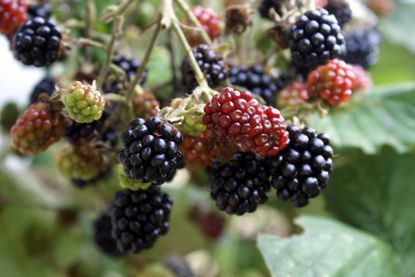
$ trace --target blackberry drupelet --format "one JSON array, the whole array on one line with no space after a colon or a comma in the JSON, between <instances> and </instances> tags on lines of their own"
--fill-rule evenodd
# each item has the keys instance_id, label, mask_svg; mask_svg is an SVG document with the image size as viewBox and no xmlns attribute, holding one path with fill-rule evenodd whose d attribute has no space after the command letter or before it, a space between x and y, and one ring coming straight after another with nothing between
<instances>
[{"instance_id":1,"label":"blackberry drupelet","mask_svg":"<svg viewBox=\"0 0 415 277\"><path fill-rule=\"evenodd\" d=\"M26 65L33 65L37 67L42 67L50 64L54 62L59 58L61 49L62 36L60 28L53 20L40 17L34 17L34 18L27 20L18 30L15 36L14 49L15 57Z\"/></svg>"},{"instance_id":2,"label":"blackberry drupelet","mask_svg":"<svg viewBox=\"0 0 415 277\"><path fill-rule=\"evenodd\" d=\"M344 47L345 41L341 31L341 29L334 15L330 15L325 9L315 9L307 12L298 18L296 22L291 27L288 36L288 41L291 52L293 65L296 67L298 72L306 73L319 65L325 64L331 59L333 59L341 55Z\"/></svg>"},{"instance_id":3,"label":"blackberry drupelet","mask_svg":"<svg viewBox=\"0 0 415 277\"><path fill-rule=\"evenodd\" d=\"M137 118L131 121L129 127L122 135L122 141L125 147L119 154L119 160L123 165L126 176L139 182L146 183L151 183L159 185L173 178L178 168L182 168L184 165L182 153L178 150L183 141L182 134L171 125L167 123L162 122L161 118L157 117L152 117L146 120L141 118Z\"/></svg>"},{"instance_id":4,"label":"blackberry drupelet","mask_svg":"<svg viewBox=\"0 0 415 277\"><path fill-rule=\"evenodd\" d=\"M110 92L117 93L125 89L125 82L129 83L134 79L137 71L141 65L141 62L133 58L118 55L113 58L112 62L123 70L124 73L126 74L127 80L119 80L115 75L111 74L107 75L103 90L105 92ZM147 74L147 69L141 74L141 80L140 84L142 85L146 82Z\"/></svg>"},{"instance_id":5,"label":"blackberry drupelet","mask_svg":"<svg viewBox=\"0 0 415 277\"><path fill-rule=\"evenodd\" d=\"M35 103L39 101L39 96L44 93L48 95L49 96L51 96L55 90L56 83L54 79L55 78L49 77L51 76L46 76L36 85L30 95L30 102L31 104Z\"/></svg>"},{"instance_id":6,"label":"blackberry drupelet","mask_svg":"<svg viewBox=\"0 0 415 277\"><path fill-rule=\"evenodd\" d=\"M274 105L275 101L275 95L278 90L276 79L272 76L266 74L263 68L259 65L255 65L250 67L244 66L238 67L234 67L229 70L229 76L230 82L234 85L240 86L255 94L259 95L261 97L265 100L268 105Z\"/></svg>"},{"instance_id":7,"label":"blackberry drupelet","mask_svg":"<svg viewBox=\"0 0 415 277\"><path fill-rule=\"evenodd\" d=\"M340 26L342 27L344 26L351 21L352 17L353 14L349 4L344 0L329 0L327 5L324 7L329 13L334 15L336 18Z\"/></svg>"},{"instance_id":8,"label":"blackberry drupelet","mask_svg":"<svg viewBox=\"0 0 415 277\"><path fill-rule=\"evenodd\" d=\"M377 62L380 49L381 40L381 36L375 27L365 27L367 28L356 29L345 35L347 53L342 57L347 63L352 64L359 65L365 69L369 68Z\"/></svg>"},{"instance_id":9,"label":"blackberry drupelet","mask_svg":"<svg viewBox=\"0 0 415 277\"><path fill-rule=\"evenodd\" d=\"M27 9L27 13L31 18L35 17L50 18L52 14L52 9L50 5L48 4L39 4L37 5L29 5Z\"/></svg>"},{"instance_id":10,"label":"blackberry drupelet","mask_svg":"<svg viewBox=\"0 0 415 277\"><path fill-rule=\"evenodd\" d=\"M327 134L316 134L314 129L308 128L301 130L297 126L290 125L288 128L290 140L285 149L277 156L269 159L269 165L272 177L271 183L273 188L277 189L277 196L284 201L289 200L297 207L302 207L307 205L310 199L318 196L323 189L327 186L329 179L329 175L332 169L332 159L333 151L330 145L330 141Z\"/></svg>"},{"instance_id":11,"label":"blackberry drupelet","mask_svg":"<svg viewBox=\"0 0 415 277\"><path fill-rule=\"evenodd\" d=\"M227 72L223 60L212 50L206 45L202 44L197 47L192 49L192 52L209 85L212 88L214 88L221 84L227 77ZM193 69L187 57L183 62L182 67L182 72L183 84L186 90L186 93L190 93L198 85Z\"/></svg>"},{"instance_id":12,"label":"blackberry drupelet","mask_svg":"<svg viewBox=\"0 0 415 277\"><path fill-rule=\"evenodd\" d=\"M96 219L93 226L94 228L94 239L97 246L102 252L110 256L119 256L122 254L118 249L116 240L111 236L112 231L112 227L111 218L106 212L101 215Z\"/></svg>"},{"instance_id":13,"label":"blackberry drupelet","mask_svg":"<svg viewBox=\"0 0 415 277\"><path fill-rule=\"evenodd\" d=\"M265 203L267 199L266 193L270 190L270 182L268 176L268 172L265 161L252 153L236 152L229 163L223 164L217 161L207 169L211 193L211 197L215 200L217 208L229 214L241 215L248 212L254 212L259 204Z\"/></svg>"},{"instance_id":14,"label":"blackberry drupelet","mask_svg":"<svg viewBox=\"0 0 415 277\"><path fill-rule=\"evenodd\" d=\"M132 252L133 253L138 253L146 249L151 248L158 238L162 235L166 234L169 228L169 217L172 206L172 202L170 198L167 194L161 192L158 187L153 186L148 189L133 191L128 189L117 193L114 198L111 205L110 212L112 227L112 237L116 239L118 250L122 253Z\"/></svg>"}]
</instances>

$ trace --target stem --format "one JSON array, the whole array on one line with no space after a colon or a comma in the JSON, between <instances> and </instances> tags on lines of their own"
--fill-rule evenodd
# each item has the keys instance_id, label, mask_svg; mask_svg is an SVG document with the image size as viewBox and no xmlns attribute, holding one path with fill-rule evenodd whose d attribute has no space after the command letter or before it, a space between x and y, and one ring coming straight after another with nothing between
<instances>
[{"instance_id":1,"label":"stem","mask_svg":"<svg viewBox=\"0 0 415 277\"><path fill-rule=\"evenodd\" d=\"M114 48L115 42L117 38L120 34L120 30L122 29L123 22L122 17L118 16L113 26L111 38L108 44L106 54L105 62L99 74L97 81L97 88L102 90L102 86L105 78L105 74L106 74L112 62L112 58L114 53Z\"/></svg>"},{"instance_id":2,"label":"stem","mask_svg":"<svg viewBox=\"0 0 415 277\"><path fill-rule=\"evenodd\" d=\"M200 33L202 38L205 43L206 44L210 46L212 43L211 39L210 38L206 32L204 28L194 14L190 7L186 2L185 0L176 0L179 5L179 6L186 14L192 22L193 24L197 26L197 28Z\"/></svg>"},{"instance_id":3,"label":"stem","mask_svg":"<svg viewBox=\"0 0 415 277\"><path fill-rule=\"evenodd\" d=\"M172 23L173 29L178 37L180 42L185 50L188 57L190 63L195 74L196 79L199 85L208 87L208 85L204 75L199 66L192 52L192 50L176 18L174 16Z\"/></svg>"},{"instance_id":4,"label":"stem","mask_svg":"<svg viewBox=\"0 0 415 277\"><path fill-rule=\"evenodd\" d=\"M85 21L85 36L86 38L90 38L92 33L94 24L96 19L96 11L95 2L92 0L88 0L86 1L86 5L87 15ZM91 49L88 48L85 50L86 58L89 62L91 59Z\"/></svg>"},{"instance_id":5,"label":"stem","mask_svg":"<svg viewBox=\"0 0 415 277\"><path fill-rule=\"evenodd\" d=\"M173 0L163 0L161 10L161 14L162 18L161 21L161 25L162 29L166 29L170 28L172 21L172 20L175 16L175 13L173 7Z\"/></svg>"},{"instance_id":6,"label":"stem","mask_svg":"<svg viewBox=\"0 0 415 277\"><path fill-rule=\"evenodd\" d=\"M130 103L130 101L134 93L134 90L136 86L142 78L142 74L144 71L149 61L151 55L156 43L158 35L159 35L161 28L161 23L162 17L160 17L159 21L156 26L156 30L155 30L151 39L150 44L146 52L141 65L137 70L137 71L130 85L127 96L127 103Z\"/></svg>"},{"instance_id":7,"label":"stem","mask_svg":"<svg viewBox=\"0 0 415 277\"><path fill-rule=\"evenodd\" d=\"M174 46L172 42L173 40L173 35L171 30L169 30L168 33L167 48L170 54L170 65L172 72L172 79L174 90L176 93L178 91L179 87L179 85L176 70L176 58Z\"/></svg>"},{"instance_id":8,"label":"stem","mask_svg":"<svg viewBox=\"0 0 415 277\"><path fill-rule=\"evenodd\" d=\"M102 21L107 22L112 19L118 17L124 13L127 9L135 0L126 0L119 4L117 9L114 11L110 13L109 13L102 17Z\"/></svg>"},{"instance_id":9,"label":"stem","mask_svg":"<svg viewBox=\"0 0 415 277\"><path fill-rule=\"evenodd\" d=\"M93 47L106 51L107 49L105 45L104 44L94 40L86 38L80 38L74 42L76 44L86 46Z\"/></svg>"},{"instance_id":10,"label":"stem","mask_svg":"<svg viewBox=\"0 0 415 277\"><path fill-rule=\"evenodd\" d=\"M108 93L104 95L105 100L108 101L112 101L120 103L124 103L125 105L126 101L126 100L124 96L118 94L112 93Z\"/></svg>"}]
</instances>

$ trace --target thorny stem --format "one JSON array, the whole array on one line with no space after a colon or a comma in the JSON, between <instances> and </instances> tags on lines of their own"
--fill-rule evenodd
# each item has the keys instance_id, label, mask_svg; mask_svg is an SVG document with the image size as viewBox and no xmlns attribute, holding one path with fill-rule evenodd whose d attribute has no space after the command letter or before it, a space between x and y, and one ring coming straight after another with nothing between
<instances>
[{"instance_id":1,"label":"thorny stem","mask_svg":"<svg viewBox=\"0 0 415 277\"><path fill-rule=\"evenodd\" d=\"M133 80L132 81L129 88L127 95L127 103L130 103L132 97L134 93L135 88L141 79L142 78L142 74L144 71L149 61L151 55L156 43L157 39L158 36L161 30L161 23L162 17L160 16L158 22L156 26L156 30L155 30L151 39L150 44L147 50L143 59L140 67L138 68Z\"/></svg>"},{"instance_id":2,"label":"thorny stem","mask_svg":"<svg viewBox=\"0 0 415 277\"><path fill-rule=\"evenodd\" d=\"M185 0L176 0L176 1L181 9L183 10L192 22L193 24L197 26L197 29L200 33L203 40L206 44L210 46L212 43L211 39L210 38L203 27L200 22L196 17L192 11L190 7L186 2Z\"/></svg>"},{"instance_id":3,"label":"thorny stem","mask_svg":"<svg viewBox=\"0 0 415 277\"><path fill-rule=\"evenodd\" d=\"M103 66L100 71L97 81L97 87L98 89L102 89L103 84L105 76L112 62L112 58L114 54L114 48L116 39L117 39L121 32L123 24L123 20L121 16L118 16L115 21L112 32L111 38L108 44L107 48L105 61Z\"/></svg>"}]
</instances>

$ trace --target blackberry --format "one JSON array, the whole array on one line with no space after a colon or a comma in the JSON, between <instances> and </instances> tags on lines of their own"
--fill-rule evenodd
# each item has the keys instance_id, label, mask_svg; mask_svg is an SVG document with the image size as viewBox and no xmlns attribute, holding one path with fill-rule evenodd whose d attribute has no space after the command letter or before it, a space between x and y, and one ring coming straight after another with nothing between
<instances>
[{"instance_id":1,"label":"blackberry","mask_svg":"<svg viewBox=\"0 0 415 277\"><path fill-rule=\"evenodd\" d=\"M224 164L219 162L215 162L207 169L209 180L211 196L215 201L217 208L229 214L241 215L248 212L254 212L259 204L265 203L267 199L266 193L270 190L270 183L265 161L252 153L236 152L230 162Z\"/></svg>"},{"instance_id":2,"label":"blackberry","mask_svg":"<svg viewBox=\"0 0 415 277\"><path fill-rule=\"evenodd\" d=\"M101 216L96 219L93 226L94 228L94 239L97 246L102 252L110 256L119 256L122 254L118 249L116 240L111 236L112 231L112 227L111 218L107 213L103 213Z\"/></svg>"},{"instance_id":3,"label":"blackberry","mask_svg":"<svg viewBox=\"0 0 415 277\"><path fill-rule=\"evenodd\" d=\"M315 9L307 12L298 18L296 22L291 27L288 36L288 42L291 52L293 65L297 68L298 72L304 72L306 73L319 65L325 64L331 59L333 59L341 55L343 50L345 41L338 23L335 16L331 15L324 9Z\"/></svg>"},{"instance_id":4,"label":"blackberry","mask_svg":"<svg viewBox=\"0 0 415 277\"><path fill-rule=\"evenodd\" d=\"M151 248L158 238L162 235L166 234L169 228L169 217L172 206L172 202L170 198L167 194L161 192L158 187L153 186L146 190L133 191L128 189L117 193L114 198L111 205L110 212L112 227L112 236L116 241L118 249L122 254L127 252L138 253L145 249Z\"/></svg>"},{"instance_id":5,"label":"blackberry","mask_svg":"<svg viewBox=\"0 0 415 277\"><path fill-rule=\"evenodd\" d=\"M231 68L229 72L229 76L230 82L234 85L240 86L255 94L259 95L261 97L265 100L267 104L272 105L275 103L275 95L278 90L278 87L275 78L265 73L264 69L260 65L255 65L250 67L244 66Z\"/></svg>"},{"instance_id":6,"label":"blackberry","mask_svg":"<svg viewBox=\"0 0 415 277\"><path fill-rule=\"evenodd\" d=\"M51 64L59 58L61 49L62 35L60 28L55 22L50 19L39 17L35 17L26 21L18 30L15 36L14 49L15 57L26 65L33 65L37 67L42 67Z\"/></svg>"},{"instance_id":7,"label":"blackberry","mask_svg":"<svg viewBox=\"0 0 415 277\"><path fill-rule=\"evenodd\" d=\"M52 9L50 5L48 4L39 4L37 5L29 5L27 9L27 13L31 18L35 17L50 18L52 14Z\"/></svg>"},{"instance_id":8,"label":"blackberry","mask_svg":"<svg viewBox=\"0 0 415 277\"><path fill-rule=\"evenodd\" d=\"M329 13L334 15L336 18L340 26L342 27L344 26L351 21L352 17L353 14L349 4L344 0L330 0L326 6L324 7Z\"/></svg>"},{"instance_id":9,"label":"blackberry","mask_svg":"<svg viewBox=\"0 0 415 277\"><path fill-rule=\"evenodd\" d=\"M202 44L197 47L192 49L192 52L208 83L210 87L214 88L221 84L227 77L227 73L224 64L223 60L212 50L206 45ZM190 93L198 84L194 74L194 72L187 57L183 62L182 66L182 70L183 84L186 90L186 93Z\"/></svg>"},{"instance_id":10,"label":"blackberry","mask_svg":"<svg viewBox=\"0 0 415 277\"><path fill-rule=\"evenodd\" d=\"M151 183L159 185L173 178L177 169L184 167L183 157L178 147L182 144L183 140L182 134L175 129L174 127L167 123L163 123L159 117L152 117L146 120L141 118L137 118L131 121L129 127L122 135L122 141L125 147L119 154L119 160L124 167L125 175L130 178L143 183Z\"/></svg>"},{"instance_id":11,"label":"blackberry","mask_svg":"<svg viewBox=\"0 0 415 277\"><path fill-rule=\"evenodd\" d=\"M378 59L379 50L380 44L382 39L380 34L375 27L365 27L367 28L356 29L345 35L346 43L346 47L347 51L343 58L347 63L352 64L359 65L365 69L367 69L376 63Z\"/></svg>"},{"instance_id":12,"label":"blackberry","mask_svg":"<svg viewBox=\"0 0 415 277\"><path fill-rule=\"evenodd\" d=\"M126 57L119 55L113 58L112 63L121 68L125 74L127 79L125 80L119 80L115 75L111 74L107 75L103 90L105 92L110 92L117 93L121 91L126 88L126 83L131 82L134 78L138 69L141 65L141 62L133 58ZM142 73L140 85L142 85L145 83L147 76L147 69Z\"/></svg>"},{"instance_id":13,"label":"blackberry","mask_svg":"<svg viewBox=\"0 0 415 277\"><path fill-rule=\"evenodd\" d=\"M262 1L259 6L259 12L262 18L271 19L270 14L270 9L274 9L276 13L280 16L284 16L282 8L286 1L284 0L262 0ZM297 0L295 1L296 5L300 5L302 1L301 0Z\"/></svg>"},{"instance_id":14,"label":"blackberry","mask_svg":"<svg viewBox=\"0 0 415 277\"><path fill-rule=\"evenodd\" d=\"M271 183L273 188L277 189L277 196L284 201L289 200L297 207L302 207L308 204L310 198L317 197L320 193L327 185L329 181L329 175L332 169L332 158L333 152L328 135L324 134L320 134L316 135L315 130L308 128L301 130L295 126L291 125L288 127L289 135L289 142L284 150L277 156L269 159L269 165L272 178Z\"/></svg>"},{"instance_id":15,"label":"blackberry","mask_svg":"<svg viewBox=\"0 0 415 277\"><path fill-rule=\"evenodd\" d=\"M54 93L56 84L55 79L49 76L46 76L36 85L30 95L30 102L31 104L35 103L39 101L39 96L44 93L50 96Z\"/></svg>"},{"instance_id":16,"label":"blackberry","mask_svg":"<svg viewBox=\"0 0 415 277\"><path fill-rule=\"evenodd\" d=\"M289 85L293 80L292 76L289 73L285 72L279 75L276 80L275 83L277 87L277 91L279 92L281 91Z\"/></svg>"}]
</instances>

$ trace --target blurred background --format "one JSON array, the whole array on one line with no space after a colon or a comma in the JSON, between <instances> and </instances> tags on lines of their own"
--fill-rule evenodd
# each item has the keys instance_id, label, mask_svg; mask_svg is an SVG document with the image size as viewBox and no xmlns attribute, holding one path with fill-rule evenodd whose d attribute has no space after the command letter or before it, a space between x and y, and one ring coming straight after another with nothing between
<instances>
[{"instance_id":1,"label":"blurred background","mask_svg":"<svg viewBox=\"0 0 415 277\"><path fill-rule=\"evenodd\" d=\"M318 131L326 131L332 135L348 133L341 138L334 138L338 158L330 187L324 195L302 210L295 210L278 202L275 196L254 214L241 217L229 217L214 209L206 187L199 185L206 183L205 176L194 176L183 170L166 188L175 201L170 232L159 240L154 249L139 255L125 258L107 257L96 248L93 237L93 221L117 189L113 175L95 186L78 190L57 174L54 164L55 145L50 151L32 158L15 155L0 158L0 276L153 276L157 277L186 276L189 266L197 276L251 277L262 276L323 276L327 269L340 264L329 276L415 276L415 185L413 187L415 158L415 1L395 0L393 9L387 17L379 18L378 27L382 35L382 43L378 62L369 70L376 88L344 109L336 110L328 120L312 119L313 125ZM0 36L0 107L9 102L14 102L24 109L34 85L46 74L43 70L23 66L14 59L7 39ZM149 83L157 84L157 78L169 78L164 71L166 53L161 48L156 51L150 64ZM222 15L221 0L209 1L191 1L214 9ZM158 1L149 1L144 10L150 14L156 10ZM8 146L7 134L2 130L0 145L4 151ZM83 9L83 1L66 1L79 11ZM58 65L50 71L57 75L66 70ZM304 228L306 232L293 239L286 239L293 233L301 233ZM116 1L97 1L101 7ZM300 274L308 267L312 267L311 274ZM355 117L345 115L345 110L354 113ZM301 218L295 225L292 220L297 216ZM342 244L342 235L350 242ZM358 263L367 256L365 263Z\"/></svg>"}]
</instances>

